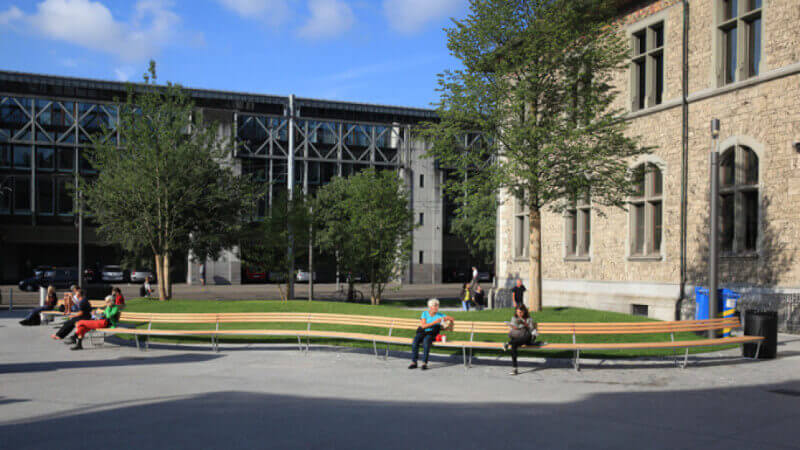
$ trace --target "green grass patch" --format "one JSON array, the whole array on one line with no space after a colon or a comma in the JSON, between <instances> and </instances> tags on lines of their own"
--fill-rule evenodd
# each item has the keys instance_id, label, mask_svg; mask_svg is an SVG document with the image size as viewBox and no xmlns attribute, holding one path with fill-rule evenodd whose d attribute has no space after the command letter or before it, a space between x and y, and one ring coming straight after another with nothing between
<instances>
[{"instance_id":1,"label":"green grass patch","mask_svg":"<svg viewBox=\"0 0 800 450\"><path fill-rule=\"evenodd\" d=\"M234 301L174 300L163 302L141 299L128 301L127 312L176 313L232 313L255 312L294 312L327 313L396 317L401 318L419 318L421 311L402 308L390 305L377 306L347 303L297 300L288 302L272 301ZM647 318L620 313L577 308L546 308L533 316L536 322L632 322L655 321ZM668 333L629 335L586 335L578 337L578 342L658 342L671 340ZM456 320L473 321L507 321L513 316L513 309L503 309L465 312L459 311L445 312ZM588 357L607 358L650 356L672 356L674 351L664 349L648 349L644 350L600 350L580 352ZM233 323L220 325L220 329L306 329L307 325L300 323ZM382 328L314 324L311 328L318 330L388 334L388 329ZM296 342L296 338L258 337L221 337L221 343ZM371 348L373 343L347 340L315 338L312 343L365 348ZM211 339L196 337L156 337L153 341L179 343L208 343ZM210 329L210 325L198 324L156 324L159 329ZM562 335L542 335L539 339L552 343L572 343L572 336ZM504 335L475 333L474 340L502 342L508 338ZM540 356L557 357L571 357L573 352L538 351L532 350L526 352ZM709 352L733 347L731 345L689 349L691 353ZM448 340L469 340L469 333L447 332ZM693 333L677 333L674 340L695 340L699 337ZM414 330L393 330L393 336L413 337ZM439 349L435 352L447 354L460 353L459 349ZM475 351L477 355L498 355L496 351ZM390 346L390 349L408 351L409 346Z\"/></svg>"}]
</instances>

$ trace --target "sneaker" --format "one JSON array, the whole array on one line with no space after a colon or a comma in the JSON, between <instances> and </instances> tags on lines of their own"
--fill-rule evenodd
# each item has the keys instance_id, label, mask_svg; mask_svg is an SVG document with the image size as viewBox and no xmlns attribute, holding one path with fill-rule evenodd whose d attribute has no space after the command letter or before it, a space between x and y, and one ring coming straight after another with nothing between
<instances>
[{"instance_id":1,"label":"sneaker","mask_svg":"<svg viewBox=\"0 0 800 450\"><path fill-rule=\"evenodd\" d=\"M81 350L83 349L82 344L82 340L78 340L76 344L69 349L74 350Z\"/></svg>"},{"instance_id":2,"label":"sneaker","mask_svg":"<svg viewBox=\"0 0 800 450\"><path fill-rule=\"evenodd\" d=\"M428 369L427 364L423 364L421 367L421 370L426 370Z\"/></svg>"},{"instance_id":3,"label":"sneaker","mask_svg":"<svg viewBox=\"0 0 800 450\"><path fill-rule=\"evenodd\" d=\"M508 374L514 376L518 375L518 370L517 368L513 368L511 372Z\"/></svg>"},{"instance_id":4,"label":"sneaker","mask_svg":"<svg viewBox=\"0 0 800 450\"><path fill-rule=\"evenodd\" d=\"M416 369L418 367L417 364L418 363L411 363L408 367L408 369Z\"/></svg>"},{"instance_id":5,"label":"sneaker","mask_svg":"<svg viewBox=\"0 0 800 450\"><path fill-rule=\"evenodd\" d=\"M67 345L76 344L77 340L76 336L74 335L72 335L70 336L64 340L64 344Z\"/></svg>"}]
</instances>

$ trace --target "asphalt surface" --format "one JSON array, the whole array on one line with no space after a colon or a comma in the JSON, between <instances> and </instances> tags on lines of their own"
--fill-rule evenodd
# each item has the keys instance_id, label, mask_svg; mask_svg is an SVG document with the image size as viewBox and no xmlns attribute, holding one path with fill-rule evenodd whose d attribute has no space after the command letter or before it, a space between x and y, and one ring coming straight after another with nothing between
<instances>
[{"instance_id":1,"label":"asphalt surface","mask_svg":"<svg viewBox=\"0 0 800 450\"><path fill-rule=\"evenodd\" d=\"M691 357L688 369L676 369L671 359L642 359L615 361L585 360L577 373L566 359L525 359L519 377L508 376L509 358L480 358L467 370L459 357L433 356L430 371L407 370L408 352L391 353L387 360L376 358L370 350L312 346L309 353L301 353L295 345L223 345L217 354L207 346L152 345L146 353L122 341L75 352L49 338L51 327L19 327L19 313L0 312L0 449L89 448L139 449L316 448L482 448L648 448L761 449L800 448L796 427L800 416L800 336L780 335L779 359L759 361L743 360L737 350Z\"/></svg>"}]
</instances>

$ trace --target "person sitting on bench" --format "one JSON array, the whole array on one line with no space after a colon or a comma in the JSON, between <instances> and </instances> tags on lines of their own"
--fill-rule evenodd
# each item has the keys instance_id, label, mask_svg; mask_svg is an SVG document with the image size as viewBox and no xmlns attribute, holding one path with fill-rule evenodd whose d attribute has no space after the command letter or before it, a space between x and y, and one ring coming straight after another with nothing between
<instances>
[{"instance_id":1,"label":"person sitting on bench","mask_svg":"<svg viewBox=\"0 0 800 450\"><path fill-rule=\"evenodd\" d=\"M78 300L78 312L69 315L68 319L56 333L50 336L56 340L62 340L73 330L77 322L81 320L87 320L91 318L92 309L89 300L86 298L83 289L78 288L76 292L76 297Z\"/></svg>"},{"instance_id":2,"label":"person sitting on bench","mask_svg":"<svg viewBox=\"0 0 800 450\"><path fill-rule=\"evenodd\" d=\"M52 310L56 307L57 301L57 296L55 286L50 285L47 290L45 302L43 306L33 309L26 318L19 322L23 326L39 325L41 322L40 312Z\"/></svg>"},{"instance_id":3,"label":"person sitting on bench","mask_svg":"<svg viewBox=\"0 0 800 450\"><path fill-rule=\"evenodd\" d=\"M99 314L102 318L95 320L81 320L76 323L75 344L70 350L79 350L83 349L82 344L82 340L87 332L94 329L107 328L115 328L118 321L120 310L113 297L109 295L105 299L105 309L99 310Z\"/></svg>"},{"instance_id":4,"label":"person sitting on bench","mask_svg":"<svg viewBox=\"0 0 800 450\"><path fill-rule=\"evenodd\" d=\"M119 307L120 311L121 310L125 308L125 299L121 292L121 291L119 287L113 287L112 290L111 296L113 296L114 304Z\"/></svg>"},{"instance_id":5,"label":"person sitting on bench","mask_svg":"<svg viewBox=\"0 0 800 450\"><path fill-rule=\"evenodd\" d=\"M439 312L439 302L436 298L428 300L428 310L423 311L418 329L412 343L412 362L408 369L416 369L419 353L419 345L423 342L423 361L422 370L426 370L429 357L429 353L431 345L441 329L443 321L453 321L453 318L445 315Z\"/></svg>"},{"instance_id":6,"label":"person sitting on bench","mask_svg":"<svg viewBox=\"0 0 800 450\"><path fill-rule=\"evenodd\" d=\"M529 314L528 310L524 304L519 304L515 310L515 315L508 324L510 329L509 334L509 342L503 344L504 351L511 348L512 366L512 370L511 375L518 375L517 360L517 350L520 346L531 345L534 341L537 334L537 326L533 321Z\"/></svg>"},{"instance_id":7,"label":"person sitting on bench","mask_svg":"<svg viewBox=\"0 0 800 450\"><path fill-rule=\"evenodd\" d=\"M67 313L74 312L78 312L78 299L76 293L78 289L78 285L71 285L69 291L64 294L62 307L59 308L60 311Z\"/></svg>"}]
</instances>

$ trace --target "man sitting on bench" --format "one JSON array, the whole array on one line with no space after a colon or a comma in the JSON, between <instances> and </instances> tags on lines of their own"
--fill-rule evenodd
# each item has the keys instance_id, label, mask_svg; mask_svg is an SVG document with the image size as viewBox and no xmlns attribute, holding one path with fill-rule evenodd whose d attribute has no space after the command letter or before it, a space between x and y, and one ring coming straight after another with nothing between
<instances>
[{"instance_id":1,"label":"man sitting on bench","mask_svg":"<svg viewBox=\"0 0 800 450\"><path fill-rule=\"evenodd\" d=\"M88 299L86 298L83 290L79 288L76 291L76 297L78 300L78 311L68 316L69 318L55 334L51 335L51 338L58 340L64 339L74 328L78 321L91 319L91 305Z\"/></svg>"}]
</instances>

